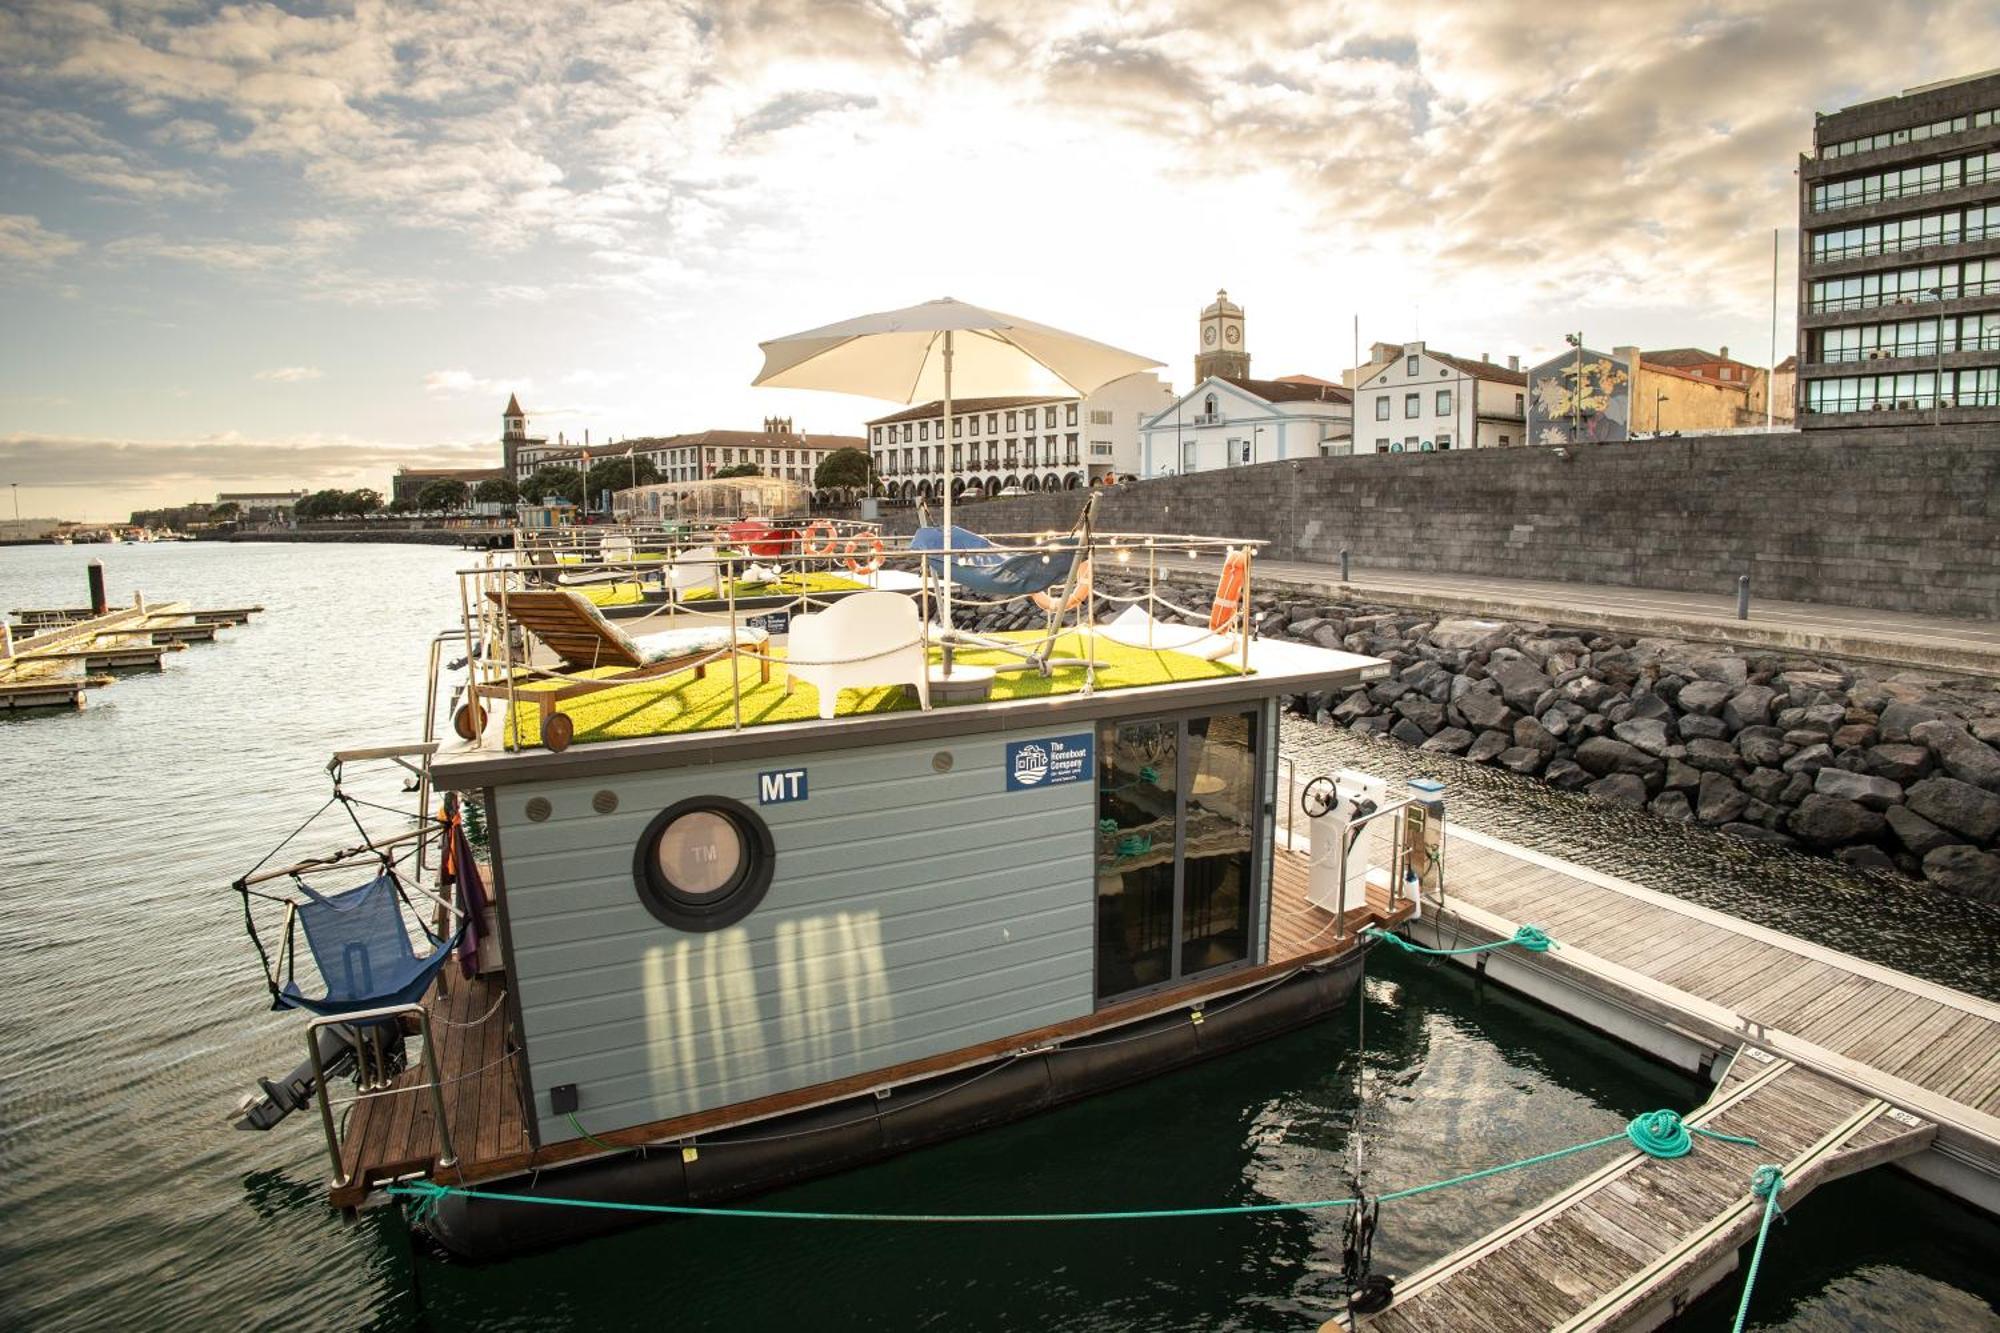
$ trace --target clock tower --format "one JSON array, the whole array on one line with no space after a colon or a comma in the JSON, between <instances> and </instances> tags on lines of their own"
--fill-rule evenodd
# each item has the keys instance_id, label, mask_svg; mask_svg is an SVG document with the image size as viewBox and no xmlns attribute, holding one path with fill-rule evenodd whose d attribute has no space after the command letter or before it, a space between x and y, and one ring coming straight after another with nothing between
<instances>
[{"instance_id":1,"label":"clock tower","mask_svg":"<svg viewBox=\"0 0 2000 1333\"><path fill-rule=\"evenodd\" d=\"M1242 308L1229 300L1226 291L1219 289L1215 300L1201 312L1199 333L1200 341L1194 365L1196 383L1210 376L1245 378L1249 376L1250 359L1244 337L1244 313Z\"/></svg>"}]
</instances>

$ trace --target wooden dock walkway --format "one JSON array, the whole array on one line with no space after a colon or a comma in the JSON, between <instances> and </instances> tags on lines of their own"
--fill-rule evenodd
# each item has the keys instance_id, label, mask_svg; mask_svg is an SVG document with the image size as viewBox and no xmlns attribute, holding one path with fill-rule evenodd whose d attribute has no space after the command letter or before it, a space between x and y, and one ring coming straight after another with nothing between
<instances>
[{"instance_id":1,"label":"wooden dock walkway","mask_svg":"<svg viewBox=\"0 0 2000 1333\"><path fill-rule=\"evenodd\" d=\"M133 605L92 616L88 611L46 610L15 611L21 626L0 626L0 709L82 707L86 689L112 683L112 676L87 674L115 669L160 668L167 653L184 650L190 643L214 641L218 630L235 624L260 608L200 612L179 601L149 605L137 598Z\"/></svg>"},{"instance_id":2,"label":"wooden dock walkway","mask_svg":"<svg viewBox=\"0 0 2000 1333\"><path fill-rule=\"evenodd\" d=\"M1828 1180L1887 1160L1989 1212L2000 1211L2000 1005L1454 826L1444 868L1445 902L1409 928L1412 941L1431 947L1460 947L1510 938L1520 924L1538 925L1560 945L1546 954L1506 948L1453 961L1691 1071L1729 1071L1715 1096L1691 1122L1759 1139L1757 1150L1701 1140L1688 1158L1662 1163L1632 1155L1402 1283L1394 1303L1369 1328L1650 1328L1730 1270L1762 1207L1747 1193L1751 1169L1762 1162L1780 1165L1789 1181L1785 1203Z\"/></svg>"},{"instance_id":3,"label":"wooden dock walkway","mask_svg":"<svg viewBox=\"0 0 2000 1333\"><path fill-rule=\"evenodd\" d=\"M1521 1214L1451 1257L1401 1282L1389 1309L1360 1321L1360 1327L1389 1333L1481 1328L1491 1333L1652 1328L1735 1269L1737 1251L1755 1237L1765 1205L1748 1187L1760 1164L1778 1165L1786 1179L1779 1206L1791 1208L1820 1184L1929 1148L1936 1127L1885 1102L1753 1047L1744 1047L1710 1100L1686 1123L1758 1141L1755 1147L1697 1136L1688 1156L1663 1160L1632 1149L1552 1199ZM1324 1325L1328 1333L1346 1329L1344 1317Z\"/></svg>"}]
</instances>

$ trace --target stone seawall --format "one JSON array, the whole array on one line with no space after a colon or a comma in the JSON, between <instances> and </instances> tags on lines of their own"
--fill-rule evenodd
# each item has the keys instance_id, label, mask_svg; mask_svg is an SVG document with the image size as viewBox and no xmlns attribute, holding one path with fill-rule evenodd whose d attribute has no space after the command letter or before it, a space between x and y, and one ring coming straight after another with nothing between
<instances>
[{"instance_id":1,"label":"stone seawall","mask_svg":"<svg viewBox=\"0 0 2000 1333\"><path fill-rule=\"evenodd\" d=\"M1475 574L1727 594L1746 572L1758 597L1968 617L2000 616L2000 428L1947 426L1942 430L1843 431L1674 439L1556 450L1545 448L1305 459L1126 484L1100 492L1099 525L1108 530L1164 530L1265 539L1267 557L1334 564L1347 547L1358 569ZM978 532L1067 529L1083 501L1078 491L975 502L957 509L961 524ZM914 528L914 510L896 508L883 515L892 532Z\"/></svg>"}]
</instances>

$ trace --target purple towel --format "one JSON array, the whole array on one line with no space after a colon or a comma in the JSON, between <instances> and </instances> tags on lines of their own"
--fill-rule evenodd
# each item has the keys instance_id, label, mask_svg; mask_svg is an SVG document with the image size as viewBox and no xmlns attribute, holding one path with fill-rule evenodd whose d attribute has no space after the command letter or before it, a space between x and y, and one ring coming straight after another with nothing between
<instances>
[{"instance_id":1,"label":"purple towel","mask_svg":"<svg viewBox=\"0 0 2000 1333\"><path fill-rule=\"evenodd\" d=\"M443 886L455 885L459 891L459 901L465 924L457 946L462 975L469 978L477 972L478 951L488 899L483 881L464 830L455 798L449 810L449 853L446 860L446 873L442 876Z\"/></svg>"}]
</instances>

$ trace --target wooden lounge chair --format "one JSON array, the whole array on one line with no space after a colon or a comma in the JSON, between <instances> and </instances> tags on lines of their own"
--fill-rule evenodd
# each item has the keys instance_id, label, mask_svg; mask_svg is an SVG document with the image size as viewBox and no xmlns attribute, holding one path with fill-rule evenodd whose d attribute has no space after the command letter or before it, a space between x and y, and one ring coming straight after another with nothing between
<instances>
[{"instance_id":1,"label":"wooden lounge chair","mask_svg":"<svg viewBox=\"0 0 2000 1333\"><path fill-rule=\"evenodd\" d=\"M746 646L763 648L769 635L761 629L717 624L667 630L634 638L610 622L585 596L567 589L529 589L487 594L517 624L561 660L563 671L573 673L616 667L615 674L543 684L531 689L511 688L506 682L474 684L471 699L457 711L454 724L460 736L471 740L483 730L486 721L480 698L534 702L539 709L542 743L554 752L566 749L574 735L574 721L558 711L560 702L610 688L693 668L697 679L704 677L710 661ZM760 681L770 680L770 661L768 655L759 657Z\"/></svg>"}]
</instances>

